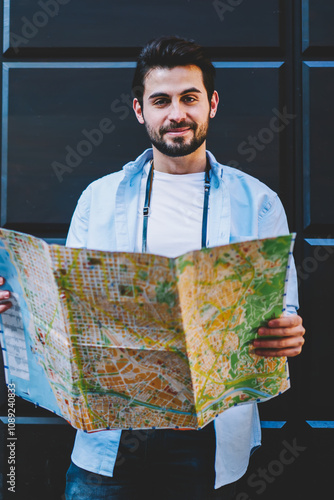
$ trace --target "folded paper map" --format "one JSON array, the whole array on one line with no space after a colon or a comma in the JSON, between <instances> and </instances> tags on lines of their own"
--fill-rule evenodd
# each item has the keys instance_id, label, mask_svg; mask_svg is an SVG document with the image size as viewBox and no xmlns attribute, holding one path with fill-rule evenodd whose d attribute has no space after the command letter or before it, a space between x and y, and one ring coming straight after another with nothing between
<instances>
[{"instance_id":1,"label":"folded paper map","mask_svg":"<svg viewBox=\"0 0 334 500\"><path fill-rule=\"evenodd\" d=\"M195 251L173 258L141 253L107 252L50 245L38 238L0 228L0 275L6 278L6 289L11 289L13 307L2 315L2 345L7 383L15 383L16 394L62 416L76 428L88 431L115 428L201 428L229 407L253 401L261 401L281 393L289 387L286 358L265 358L254 354L251 342L257 335L257 329L269 320L282 314L294 235L238 243Z\"/></svg>"}]
</instances>

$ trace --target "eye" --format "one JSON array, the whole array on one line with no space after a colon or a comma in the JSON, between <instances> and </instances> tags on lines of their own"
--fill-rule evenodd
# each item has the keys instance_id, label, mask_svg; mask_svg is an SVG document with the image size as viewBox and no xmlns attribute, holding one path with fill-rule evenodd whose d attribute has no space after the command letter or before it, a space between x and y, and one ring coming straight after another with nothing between
<instances>
[{"instance_id":1,"label":"eye","mask_svg":"<svg viewBox=\"0 0 334 500\"><path fill-rule=\"evenodd\" d=\"M197 100L196 97L188 95L187 95L183 97L184 102L189 103L195 102Z\"/></svg>"},{"instance_id":2,"label":"eye","mask_svg":"<svg viewBox=\"0 0 334 500\"><path fill-rule=\"evenodd\" d=\"M156 106L162 106L168 103L168 99L166 98L160 98L156 100L155 99L154 104Z\"/></svg>"}]
</instances>

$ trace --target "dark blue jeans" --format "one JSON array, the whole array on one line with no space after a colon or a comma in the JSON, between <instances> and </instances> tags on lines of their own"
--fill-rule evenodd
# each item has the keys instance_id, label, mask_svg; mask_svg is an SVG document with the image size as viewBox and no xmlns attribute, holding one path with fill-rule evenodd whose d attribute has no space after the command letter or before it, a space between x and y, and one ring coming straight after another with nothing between
<instances>
[{"instance_id":1,"label":"dark blue jeans","mask_svg":"<svg viewBox=\"0 0 334 500\"><path fill-rule=\"evenodd\" d=\"M135 431L123 431L113 477L108 477L86 471L76 466L72 463L67 473L66 500L204 500L233 500L235 493L235 484L231 484L214 491L215 436L213 422L200 431L157 430Z\"/></svg>"}]
</instances>

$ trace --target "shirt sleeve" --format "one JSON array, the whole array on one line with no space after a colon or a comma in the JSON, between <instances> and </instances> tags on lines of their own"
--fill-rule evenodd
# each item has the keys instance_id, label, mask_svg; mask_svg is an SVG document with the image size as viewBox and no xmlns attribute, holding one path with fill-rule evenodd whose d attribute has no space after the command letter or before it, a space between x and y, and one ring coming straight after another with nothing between
<instances>
[{"instance_id":1,"label":"shirt sleeve","mask_svg":"<svg viewBox=\"0 0 334 500\"><path fill-rule=\"evenodd\" d=\"M276 194L274 198L260 213L259 216L259 238L264 238L289 234L289 229L286 215L282 204L278 196ZM286 315L296 314L298 307L299 309L298 294L298 283L296 269L293 257L290 262L290 267L288 271L288 280L286 292Z\"/></svg>"},{"instance_id":2,"label":"shirt sleeve","mask_svg":"<svg viewBox=\"0 0 334 500\"><path fill-rule=\"evenodd\" d=\"M79 199L75 210L72 217L70 226L66 242L66 246L74 248L86 248L87 246L88 229L89 221L90 208L91 192L89 186L82 194Z\"/></svg>"}]
</instances>

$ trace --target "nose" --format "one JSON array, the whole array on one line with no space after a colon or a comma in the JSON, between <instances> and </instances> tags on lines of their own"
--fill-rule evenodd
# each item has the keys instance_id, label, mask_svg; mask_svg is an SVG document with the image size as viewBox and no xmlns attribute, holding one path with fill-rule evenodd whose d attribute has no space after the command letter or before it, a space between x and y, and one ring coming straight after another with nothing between
<instances>
[{"instance_id":1,"label":"nose","mask_svg":"<svg viewBox=\"0 0 334 500\"><path fill-rule=\"evenodd\" d=\"M169 113L169 117L170 121L179 122L177 123L184 121L186 117L186 114L181 103L178 101L174 101L176 102L172 102L170 108Z\"/></svg>"}]
</instances>

